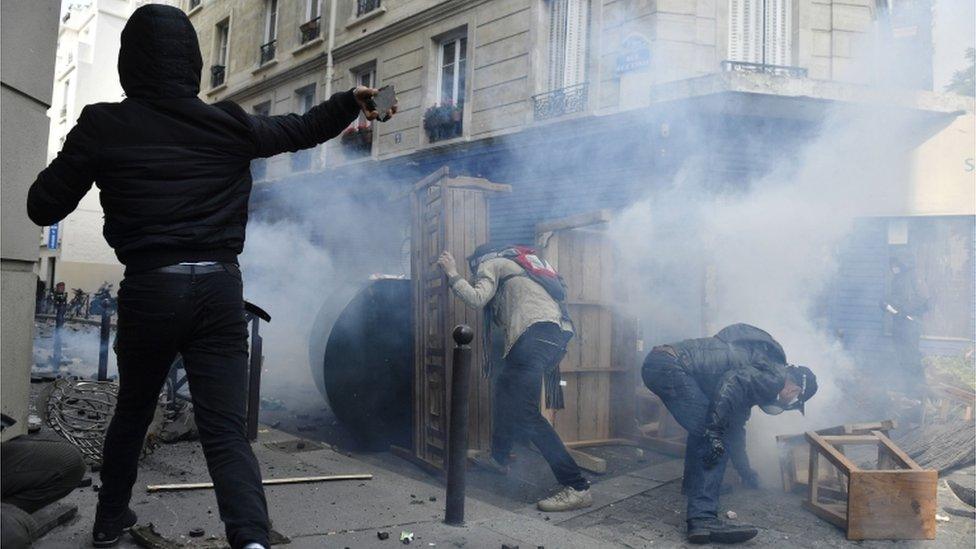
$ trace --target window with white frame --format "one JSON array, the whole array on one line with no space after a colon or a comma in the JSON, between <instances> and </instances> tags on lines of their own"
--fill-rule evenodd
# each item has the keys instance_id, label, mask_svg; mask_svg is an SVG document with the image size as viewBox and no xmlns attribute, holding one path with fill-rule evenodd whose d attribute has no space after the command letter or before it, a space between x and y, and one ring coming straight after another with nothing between
<instances>
[{"instance_id":1,"label":"window with white frame","mask_svg":"<svg viewBox=\"0 0 976 549\"><path fill-rule=\"evenodd\" d=\"M441 41L439 48L438 63L438 100L440 104L452 104L456 105L464 103L466 79L466 60L467 40L465 36L459 36Z\"/></svg>"},{"instance_id":2,"label":"window with white frame","mask_svg":"<svg viewBox=\"0 0 976 549\"><path fill-rule=\"evenodd\" d=\"M783 66L792 65L792 0L729 0L729 60Z\"/></svg>"},{"instance_id":3,"label":"window with white frame","mask_svg":"<svg viewBox=\"0 0 976 549\"><path fill-rule=\"evenodd\" d=\"M306 16L305 21L311 21L321 16L321 0L306 0Z\"/></svg>"},{"instance_id":4,"label":"window with white frame","mask_svg":"<svg viewBox=\"0 0 976 549\"><path fill-rule=\"evenodd\" d=\"M298 89L295 93L296 104L295 111L299 114L306 114L315 104L315 84L311 84Z\"/></svg>"},{"instance_id":5,"label":"window with white frame","mask_svg":"<svg viewBox=\"0 0 976 549\"><path fill-rule=\"evenodd\" d=\"M216 46L215 65L226 66L229 40L229 20L224 20L216 25Z\"/></svg>"},{"instance_id":6,"label":"window with white frame","mask_svg":"<svg viewBox=\"0 0 976 549\"><path fill-rule=\"evenodd\" d=\"M548 74L546 80L550 91L585 83L589 34L589 16L590 4L589 0L546 0L548 12L549 33L548 42Z\"/></svg>"},{"instance_id":7,"label":"window with white frame","mask_svg":"<svg viewBox=\"0 0 976 549\"><path fill-rule=\"evenodd\" d=\"M373 88L376 84L376 73L375 66L371 66L366 68L361 69L354 72L354 81L357 86L363 86Z\"/></svg>"},{"instance_id":8,"label":"window with white frame","mask_svg":"<svg viewBox=\"0 0 976 549\"><path fill-rule=\"evenodd\" d=\"M266 44L276 40L277 20L278 4L277 0L266 0L266 17L264 37L264 41Z\"/></svg>"}]
</instances>

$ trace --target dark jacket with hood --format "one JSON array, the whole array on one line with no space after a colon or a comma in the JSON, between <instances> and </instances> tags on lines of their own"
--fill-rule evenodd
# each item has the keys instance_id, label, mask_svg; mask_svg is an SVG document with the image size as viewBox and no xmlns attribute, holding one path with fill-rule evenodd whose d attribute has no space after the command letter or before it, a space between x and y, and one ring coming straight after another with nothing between
<instances>
[{"instance_id":1,"label":"dark jacket with hood","mask_svg":"<svg viewBox=\"0 0 976 549\"><path fill-rule=\"evenodd\" d=\"M95 181L105 216L103 236L130 273L182 262L199 261L235 262L243 247L251 187L250 160L312 147L339 134L360 112L352 91L339 93L302 115L255 116L230 101L208 104L198 98L202 61L195 30L182 10L162 5L145 5L134 12L122 32L118 71L127 98L119 103L103 103L85 106L56 159L38 175L28 194L28 216L38 225L51 225L72 212Z\"/></svg>"},{"instance_id":2,"label":"dark jacket with hood","mask_svg":"<svg viewBox=\"0 0 976 549\"><path fill-rule=\"evenodd\" d=\"M748 419L752 406L772 403L786 383L787 370L785 353L782 347L766 332L753 326L741 323L728 326L712 337L687 340L669 345L676 351L682 368L694 379L705 394L711 396L711 404L706 428L723 434L732 426Z\"/></svg>"}]
</instances>

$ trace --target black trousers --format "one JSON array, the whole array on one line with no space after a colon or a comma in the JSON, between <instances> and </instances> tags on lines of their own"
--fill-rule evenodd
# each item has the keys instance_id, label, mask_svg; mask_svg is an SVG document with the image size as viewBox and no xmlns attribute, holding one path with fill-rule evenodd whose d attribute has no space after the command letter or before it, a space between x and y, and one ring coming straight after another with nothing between
<instances>
[{"instance_id":1,"label":"black trousers","mask_svg":"<svg viewBox=\"0 0 976 549\"><path fill-rule=\"evenodd\" d=\"M559 483L580 490L588 489L589 484L552 426L541 414L540 399L544 372L558 363L566 353L566 339L560 327L553 323L544 322L531 325L515 344L507 356L503 368L494 380L492 406L497 410L492 436L492 454L499 463L505 464L508 460L515 437L522 433L535 445L546 460Z\"/></svg>"},{"instance_id":2,"label":"black trousers","mask_svg":"<svg viewBox=\"0 0 976 549\"><path fill-rule=\"evenodd\" d=\"M247 355L247 326L244 318L241 275L237 266L227 264L222 271L203 274L144 273L126 276L120 285L117 350L120 385L116 411L106 435L98 512L103 517L118 516L128 504L137 474L138 458L165 378L177 352L182 355L194 407L195 418L209 471L214 484L221 519L225 524L228 540L234 549L253 541L268 546L269 521L259 467L246 436Z\"/></svg>"},{"instance_id":3,"label":"black trousers","mask_svg":"<svg viewBox=\"0 0 976 549\"><path fill-rule=\"evenodd\" d=\"M0 460L2 492L2 525L0 529L0 545L6 549L28 548L35 537L36 524L30 514L64 497L77 487L85 472L86 466L80 451L75 447L52 432L43 432L17 437L0 444Z\"/></svg>"}]
</instances>

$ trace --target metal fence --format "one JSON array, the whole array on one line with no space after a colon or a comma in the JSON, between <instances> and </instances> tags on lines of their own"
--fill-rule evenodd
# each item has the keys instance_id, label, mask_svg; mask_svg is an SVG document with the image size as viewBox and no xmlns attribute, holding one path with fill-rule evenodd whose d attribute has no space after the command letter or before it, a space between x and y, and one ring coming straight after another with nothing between
<instances>
[{"instance_id":1,"label":"metal fence","mask_svg":"<svg viewBox=\"0 0 976 549\"><path fill-rule=\"evenodd\" d=\"M264 64L274 59L275 58L276 44L276 40L272 40L265 44L260 47L260 64Z\"/></svg>"},{"instance_id":2,"label":"metal fence","mask_svg":"<svg viewBox=\"0 0 976 549\"><path fill-rule=\"evenodd\" d=\"M721 63L723 71L728 72L743 72L760 73L792 77L795 78L805 78L809 74L806 68L758 63L726 60Z\"/></svg>"},{"instance_id":3,"label":"metal fence","mask_svg":"<svg viewBox=\"0 0 976 549\"><path fill-rule=\"evenodd\" d=\"M357 17L364 15L370 12L379 8L381 4L381 0L357 0L356 5L356 13Z\"/></svg>"},{"instance_id":4,"label":"metal fence","mask_svg":"<svg viewBox=\"0 0 976 549\"><path fill-rule=\"evenodd\" d=\"M225 80L226 67L223 65L215 65L211 67L211 88L215 88L223 84Z\"/></svg>"},{"instance_id":5,"label":"metal fence","mask_svg":"<svg viewBox=\"0 0 976 549\"><path fill-rule=\"evenodd\" d=\"M317 17L299 26L301 36L301 43L304 44L313 40L319 37L321 33L321 17Z\"/></svg>"}]
</instances>

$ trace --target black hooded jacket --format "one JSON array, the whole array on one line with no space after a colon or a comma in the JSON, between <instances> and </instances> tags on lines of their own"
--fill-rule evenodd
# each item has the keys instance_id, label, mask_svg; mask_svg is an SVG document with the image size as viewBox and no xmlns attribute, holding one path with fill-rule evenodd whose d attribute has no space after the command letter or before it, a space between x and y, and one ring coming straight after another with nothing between
<instances>
[{"instance_id":1,"label":"black hooded jacket","mask_svg":"<svg viewBox=\"0 0 976 549\"><path fill-rule=\"evenodd\" d=\"M94 182L100 190L100 200L105 214L104 237L130 273L186 261L214 261L235 262L243 247L251 187L250 160L312 147L339 134L358 114L359 108L352 91L339 93L302 115L252 116L230 101L209 105L198 98L202 61L196 33L183 11L165 5L147 5L135 10L122 32L118 68L126 99L119 103L103 103L85 106L56 159L39 174L29 191L27 207L30 218L38 225L52 225L73 211Z\"/></svg>"},{"instance_id":2,"label":"black hooded jacket","mask_svg":"<svg viewBox=\"0 0 976 549\"><path fill-rule=\"evenodd\" d=\"M787 372L785 351L768 333L751 325L739 323L728 326L712 337L687 340L669 345L677 352L682 368L693 377L704 393L711 396L711 405L708 417L707 428L720 433L726 432L733 423L743 423L748 417L752 406L772 403L785 385Z\"/></svg>"}]
</instances>

